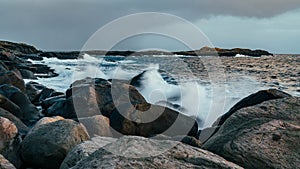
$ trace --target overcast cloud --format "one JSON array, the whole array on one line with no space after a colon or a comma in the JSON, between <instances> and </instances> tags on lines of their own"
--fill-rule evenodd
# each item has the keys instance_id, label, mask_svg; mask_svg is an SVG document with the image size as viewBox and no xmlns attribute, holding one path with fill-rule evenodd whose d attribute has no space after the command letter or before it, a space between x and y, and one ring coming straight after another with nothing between
<instances>
[{"instance_id":1,"label":"overcast cloud","mask_svg":"<svg viewBox=\"0 0 300 169\"><path fill-rule=\"evenodd\" d=\"M280 27L282 34L289 36L296 35L298 28L296 23L285 23L281 22L276 24L277 20L282 19L288 19L294 15L300 16L299 12L300 4L300 0L163 0L153 0L149 1L135 0L60 0L14 0L0 0L0 39L25 42L36 46L45 50L69 50L80 49L87 39L97 30L109 22L122 16L139 12L161 12L173 14L188 20L201 28L204 23L204 29L213 41L216 46L237 47L242 46L250 48L255 46L253 41L254 37L249 37L249 43L247 43L247 36L244 34L240 40L233 40L237 43L231 43L222 35L222 31L214 33L209 30L221 31L216 28L222 26L223 21L227 30L231 22L233 24L232 30L228 33L239 32L235 30L240 28L247 29L247 20L251 23L262 23L260 22L272 23L269 28L266 24L261 32L276 25ZM278 52L282 51L287 52L283 49L277 50L279 44L267 47L269 49ZM134 48L132 44L125 45L123 44L121 49L130 48ZM261 28L250 27L251 30L256 29L258 33ZM272 33L268 32L268 38L272 38ZM292 19L291 22L298 22ZM243 44L237 44L242 42L244 40ZM293 13L288 15L285 13ZM285 24L288 24L286 29ZM223 43L228 41L228 44ZM296 24L291 26L290 24Z\"/></svg>"}]
</instances>

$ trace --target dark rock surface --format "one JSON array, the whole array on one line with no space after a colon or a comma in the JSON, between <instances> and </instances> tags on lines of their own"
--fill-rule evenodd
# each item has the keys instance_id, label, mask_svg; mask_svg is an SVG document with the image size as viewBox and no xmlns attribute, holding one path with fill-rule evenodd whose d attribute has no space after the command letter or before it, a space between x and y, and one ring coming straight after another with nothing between
<instances>
[{"instance_id":1,"label":"dark rock surface","mask_svg":"<svg viewBox=\"0 0 300 169\"><path fill-rule=\"evenodd\" d=\"M243 108L238 110L227 119L220 128L203 146L203 148L220 155L227 159L236 163L246 168L298 168L300 163L300 144L299 140L300 136L300 98L288 97L287 98L272 100L261 103L254 106Z\"/></svg>"},{"instance_id":2,"label":"dark rock surface","mask_svg":"<svg viewBox=\"0 0 300 169\"><path fill-rule=\"evenodd\" d=\"M5 41L0 41L0 51L4 51L15 52L26 54L36 54L40 51L38 50L34 47L33 46L22 43L16 43Z\"/></svg>"},{"instance_id":3,"label":"dark rock surface","mask_svg":"<svg viewBox=\"0 0 300 169\"><path fill-rule=\"evenodd\" d=\"M89 139L89 136L84 126L72 120L60 120L55 122L44 124L39 126L31 132L25 138L22 143L21 152L22 157L25 163L29 166L50 169L60 168L59 167L67 154L73 147L82 142Z\"/></svg>"},{"instance_id":4,"label":"dark rock surface","mask_svg":"<svg viewBox=\"0 0 300 169\"><path fill-rule=\"evenodd\" d=\"M0 88L0 94L6 97L7 98L17 106L18 106L21 111L22 114L20 115L15 115L18 117L27 125L30 125L35 122L40 118L40 113L39 113L37 108L33 105L25 94L17 88L13 86L9 85L1 85Z\"/></svg>"},{"instance_id":5,"label":"dark rock surface","mask_svg":"<svg viewBox=\"0 0 300 169\"><path fill-rule=\"evenodd\" d=\"M253 50L240 48L228 49L214 48L208 47L204 47L198 50L189 51L185 51L173 52L175 54L181 55L200 56L235 56L238 54L250 56L259 57L265 55L269 56L274 54L268 52L264 50Z\"/></svg>"}]
</instances>

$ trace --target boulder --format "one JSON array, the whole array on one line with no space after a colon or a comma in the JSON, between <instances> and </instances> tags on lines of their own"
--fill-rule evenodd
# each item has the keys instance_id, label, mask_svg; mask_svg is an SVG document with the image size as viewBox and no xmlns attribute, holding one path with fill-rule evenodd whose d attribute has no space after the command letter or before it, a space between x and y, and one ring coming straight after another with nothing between
<instances>
[{"instance_id":1,"label":"boulder","mask_svg":"<svg viewBox=\"0 0 300 169\"><path fill-rule=\"evenodd\" d=\"M18 134L18 130L14 123L13 124L10 120L6 119L8 118L0 117L0 153L9 146L14 139L17 135Z\"/></svg>"},{"instance_id":2,"label":"boulder","mask_svg":"<svg viewBox=\"0 0 300 169\"><path fill-rule=\"evenodd\" d=\"M18 168L22 166L24 164L23 163L20 157L20 145L21 139L18 135L18 130L14 123L13 123L9 120L3 117L0 117L0 154L1 154Z\"/></svg>"},{"instance_id":3,"label":"boulder","mask_svg":"<svg viewBox=\"0 0 300 169\"><path fill-rule=\"evenodd\" d=\"M65 93L58 92L53 89L47 88L47 87L43 89L42 88L41 92L38 93L35 98L32 102L36 105L41 105L42 101L46 100L45 99L57 96L63 96L64 94Z\"/></svg>"},{"instance_id":4,"label":"boulder","mask_svg":"<svg viewBox=\"0 0 300 169\"><path fill-rule=\"evenodd\" d=\"M162 140L156 140L133 136L128 136L120 138L116 141L109 144L97 150L93 153L88 156L77 163L72 169L76 169L83 168L87 169L94 168L180 168L242 168L237 165L225 160L225 159L208 151L197 148L191 147L176 141Z\"/></svg>"},{"instance_id":5,"label":"boulder","mask_svg":"<svg viewBox=\"0 0 300 169\"><path fill-rule=\"evenodd\" d=\"M54 116L56 117L44 117L37 122L35 124L31 129L28 134L29 134L36 130L41 126L45 124L51 123L54 122L61 120L64 120L64 118L59 116Z\"/></svg>"},{"instance_id":6,"label":"boulder","mask_svg":"<svg viewBox=\"0 0 300 169\"><path fill-rule=\"evenodd\" d=\"M24 119L24 115L20 108L20 107L10 100L4 96L5 95L0 94L0 107L10 112L11 112L17 117L21 119Z\"/></svg>"},{"instance_id":7,"label":"boulder","mask_svg":"<svg viewBox=\"0 0 300 169\"><path fill-rule=\"evenodd\" d=\"M45 124L40 126L25 137L22 143L21 150L21 154L24 161L28 166L34 167L38 167L48 169L54 169L59 167L67 154L73 147L82 142L89 139L89 136L84 126L79 123L72 120L67 119L65 120L61 120L54 122Z\"/></svg>"},{"instance_id":8,"label":"boulder","mask_svg":"<svg viewBox=\"0 0 300 169\"><path fill-rule=\"evenodd\" d=\"M0 154L0 169L16 169L14 165L9 162L4 156Z\"/></svg>"},{"instance_id":9,"label":"boulder","mask_svg":"<svg viewBox=\"0 0 300 169\"><path fill-rule=\"evenodd\" d=\"M97 115L95 116L83 118L80 118L78 119L80 123L82 123L86 128L90 136L91 137L100 136L107 137L111 137L113 136L110 129L110 123L109 118L106 117L102 115Z\"/></svg>"},{"instance_id":10,"label":"boulder","mask_svg":"<svg viewBox=\"0 0 300 169\"><path fill-rule=\"evenodd\" d=\"M31 125L35 122L40 118L40 115L37 108L31 103L27 96L23 93L17 88L11 85L1 85L0 88L0 94L4 96L9 99L9 100L15 104L21 109L22 113L21 117L20 119L27 125Z\"/></svg>"},{"instance_id":11,"label":"boulder","mask_svg":"<svg viewBox=\"0 0 300 169\"><path fill-rule=\"evenodd\" d=\"M20 72L24 80L25 79L37 79L37 78L32 71L25 69L19 69Z\"/></svg>"},{"instance_id":12,"label":"boulder","mask_svg":"<svg viewBox=\"0 0 300 169\"><path fill-rule=\"evenodd\" d=\"M18 70L14 70L10 71L2 72L0 74L0 84L10 84L16 87L22 91L23 92L25 92L25 84L21 74Z\"/></svg>"},{"instance_id":13,"label":"boulder","mask_svg":"<svg viewBox=\"0 0 300 169\"><path fill-rule=\"evenodd\" d=\"M117 105L123 102L130 102L133 104L142 103L146 103L146 102L142 95L138 92L136 88L128 84L123 81L114 80L110 82L106 80L98 78L87 78L82 80L77 81L72 84L70 89L67 90L66 95L68 99L72 101L78 117L85 117L93 115L97 115L101 114L107 117L109 117ZM117 101L121 101L120 103Z\"/></svg>"},{"instance_id":14,"label":"boulder","mask_svg":"<svg viewBox=\"0 0 300 169\"><path fill-rule=\"evenodd\" d=\"M74 119L76 119L77 118L76 113L74 109L73 102L64 98L61 98L54 101L51 105L43 104L41 104L45 106L49 106L48 108L43 110L43 114L46 116L61 116L65 118Z\"/></svg>"},{"instance_id":15,"label":"boulder","mask_svg":"<svg viewBox=\"0 0 300 169\"><path fill-rule=\"evenodd\" d=\"M70 151L62 163L60 167L60 169L68 169L74 166L81 160L87 157L93 153L97 150L101 148L106 145L116 141L116 139L114 138L108 137L104 137L98 136L93 138L90 140L82 142L84 143L79 144Z\"/></svg>"},{"instance_id":16,"label":"boulder","mask_svg":"<svg viewBox=\"0 0 300 169\"><path fill-rule=\"evenodd\" d=\"M130 103L123 103L117 107L113 112L110 117L110 124L113 129L122 134L129 135L134 135L148 137L159 134L163 134L168 136L187 135L197 137L198 127L196 120L190 117L184 115L168 108L156 105L152 105L147 103L131 105Z\"/></svg>"},{"instance_id":17,"label":"boulder","mask_svg":"<svg viewBox=\"0 0 300 169\"><path fill-rule=\"evenodd\" d=\"M28 133L29 129L21 120L9 112L1 108L0 109L0 117L3 117L8 119L15 124L17 128L19 133L21 136L25 136Z\"/></svg>"},{"instance_id":18,"label":"boulder","mask_svg":"<svg viewBox=\"0 0 300 169\"><path fill-rule=\"evenodd\" d=\"M31 81L31 82L26 83L26 93L29 99L33 104L34 100L40 92L42 89L46 88L46 87L38 83L34 82Z\"/></svg>"},{"instance_id":19,"label":"boulder","mask_svg":"<svg viewBox=\"0 0 300 169\"><path fill-rule=\"evenodd\" d=\"M299 140L300 136L300 98L288 97L287 98L265 101L265 102L238 110L233 114L221 125L219 130L203 145L203 148L220 155L229 160L246 168L298 168L300 163L300 144Z\"/></svg>"}]
</instances>

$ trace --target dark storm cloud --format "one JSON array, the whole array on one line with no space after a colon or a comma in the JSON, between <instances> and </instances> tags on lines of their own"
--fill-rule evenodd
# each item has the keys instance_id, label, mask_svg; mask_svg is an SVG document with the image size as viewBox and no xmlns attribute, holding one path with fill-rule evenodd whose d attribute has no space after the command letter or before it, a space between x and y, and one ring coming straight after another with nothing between
<instances>
[{"instance_id":1,"label":"dark storm cloud","mask_svg":"<svg viewBox=\"0 0 300 169\"><path fill-rule=\"evenodd\" d=\"M49 1L43 0L18 0L14 1L4 0L0 2L0 39L28 42L37 46L43 49L80 49L86 40L98 29L105 24L121 16L138 12L161 12L170 13L185 18L192 22L202 18L217 15L229 15L245 17L249 17L266 18L281 14L294 9L300 8L300 0L153 0L149 1L137 0L88 0L53 0Z\"/></svg>"}]
</instances>

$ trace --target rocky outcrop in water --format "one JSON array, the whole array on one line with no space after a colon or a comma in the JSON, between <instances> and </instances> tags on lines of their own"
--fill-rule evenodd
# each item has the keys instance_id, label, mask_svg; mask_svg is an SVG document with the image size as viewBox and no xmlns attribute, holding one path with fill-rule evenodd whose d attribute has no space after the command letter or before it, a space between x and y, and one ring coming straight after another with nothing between
<instances>
[{"instance_id":1,"label":"rocky outcrop in water","mask_svg":"<svg viewBox=\"0 0 300 169\"><path fill-rule=\"evenodd\" d=\"M5 41L0 41L0 51L5 51L14 53L19 54L17 53L22 54L36 54L41 51L38 50L33 46L27 44L21 43L16 43Z\"/></svg>"}]
</instances>

